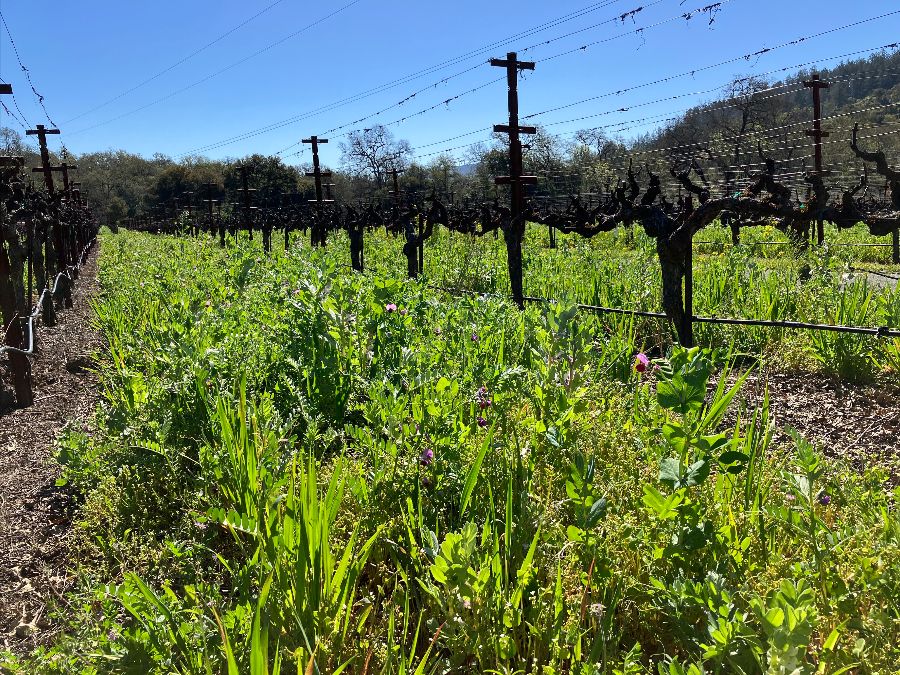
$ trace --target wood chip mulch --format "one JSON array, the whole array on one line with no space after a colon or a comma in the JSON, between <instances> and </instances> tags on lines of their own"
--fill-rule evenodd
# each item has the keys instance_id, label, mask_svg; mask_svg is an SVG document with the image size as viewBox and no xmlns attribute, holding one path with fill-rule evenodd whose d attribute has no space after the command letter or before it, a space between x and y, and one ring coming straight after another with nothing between
<instances>
[{"instance_id":1,"label":"wood chip mulch","mask_svg":"<svg viewBox=\"0 0 900 675\"><path fill-rule=\"evenodd\" d=\"M68 553L74 502L67 490L56 486L59 468L54 459L56 439L67 427L90 431L92 417L98 403L98 382L91 368L93 357L102 347L100 335L93 327L94 315L88 301L98 293L97 248L87 258L73 289L74 307L58 309L58 324L54 327L37 326L38 353L31 359L35 405L19 410L9 405L9 392L3 392L6 403L0 411L0 648L22 654L50 641L60 628L50 615L53 607L65 606L64 594L71 584ZM11 382L4 357L0 377L8 391Z\"/></svg>"},{"instance_id":2,"label":"wood chip mulch","mask_svg":"<svg viewBox=\"0 0 900 675\"><path fill-rule=\"evenodd\" d=\"M844 460L860 471L871 466L880 466L888 472L888 482L894 485L900 484L900 377L883 376L879 382L860 384L847 382L819 373L751 373L737 398L750 407L761 404L768 386L770 417L776 428L775 442L789 439L785 430L792 427L827 456ZM734 406L728 415L733 419Z\"/></svg>"}]
</instances>

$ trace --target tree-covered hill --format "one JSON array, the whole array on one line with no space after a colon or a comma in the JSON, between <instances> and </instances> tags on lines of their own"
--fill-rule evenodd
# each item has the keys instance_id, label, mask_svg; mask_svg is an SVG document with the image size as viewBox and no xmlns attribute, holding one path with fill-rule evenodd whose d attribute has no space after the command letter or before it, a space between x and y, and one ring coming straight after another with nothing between
<instances>
[{"instance_id":1,"label":"tree-covered hill","mask_svg":"<svg viewBox=\"0 0 900 675\"><path fill-rule=\"evenodd\" d=\"M803 185L803 173L813 167L813 140L805 132L813 126L812 90L802 84L813 79L813 71L801 71L784 80L772 81L757 77L736 79L722 97L694 108L678 119L630 144L634 161L647 160L661 170L666 164L696 161L708 170L711 183L738 184L758 167L760 147L765 155L779 160L778 171L787 182L799 187ZM823 143L823 156L826 168L833 171L831 182L838 184L853 183L862 172L863 163L853 155L849 142L854 124L859 124L861 145L866 148L881 148L893 162L900 161L900 71L900 52L877 54L865 59L845 62L833 68L815 71L830 86L821 92L823 127L830 135ZM884 182L880 179L872 179L873 187Z\"/></svg>"}]
</instances>

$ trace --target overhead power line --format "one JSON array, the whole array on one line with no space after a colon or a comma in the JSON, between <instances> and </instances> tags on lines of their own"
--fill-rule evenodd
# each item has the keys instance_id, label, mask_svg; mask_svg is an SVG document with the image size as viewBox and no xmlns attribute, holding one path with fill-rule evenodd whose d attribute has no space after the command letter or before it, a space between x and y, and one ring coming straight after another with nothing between
<instances>
[{"instance_id":1,"label":"overhead power line","mask_svg":"<svg viewBox=\"0 0 900 675\"><path fill-rule=\"evenodd\" d=\"M522 117L527 119L605 97L615 96L637 89L684 77L693 76L698 72L741 61L747 61L786 47L799 45L823 36L898 14L900 9L849 23L812 34L799 37L771 47L766 47L713 64L635 86L584 99ZM589 47L634 34L643 34L647 29L667 24L680 19L689 19L714 7L719 7L733 0L724 0L714 5L709 5L687 12L620 34L599 40L547 57L544 61L575 53L582 53ZM286 120L276 125L254 130L241 135L199 148L191 152L204 152L270 132L314 114L310 113L297 119ZM449 103L483 88L489 83L465 91L392 121L383 123L384 126L391 126L440 108ZM319 135L327 135L371 119L410 100L414 94L401 101L349 123L334 127ZM526 47L523 51L546 45L568 36L582 32L585 28ZM635 15L644 8L639 8L614 17L613 21L622 21L626 17ZM897 48L898 43L892 43L878 49ZM278 152L282 154L297 144L293 143ZM472 135L480 132L474 131L462 135ZM785 68L770 72L783 72ZM469 68L459 74L475 69ZM610 22L608 20L594 26Z\"/></svg>"},{"instance_id":2,"label":"overhead power line","mask_svg":"<svg viewBox=\"0 0 900 675\"><path fill-rule=\"evenodd\" d=\"M426 68L320 107L281 120L189 151L180 156L185 156L214 149L283 128L296 122L320 115L384 92L420 78L486 54L515 41L549 29L588 13L586 8L528 29L499 41L488 44ZM452 75L444 77L412 93L390 107L395 107L413 98L420 93L448 82L464 74L481 67L485 63L480 63ZM591 11L614 4L621 0L608 0L588 6ZM617 21L623 16L630 15L633 11L619 14L601 23ZM659 4L666 0L654 0L644 5L644 9ZM283 152L298 144L294 143L279 152Z\"/></svg>"},{"instance_id":3,"label":"overhead power line","mask_svg":"<svg viewBox=\"0 0 900 675\"><path fill-rule=\"evenodd\" d=\"M759 50L723 61L712 65L694 69L685 73L655 81L651 84L661 83L679 77L690 75L724 65L744 60L749 60L788 46L795 46L813 39L885 18L893 15L900 14L900 9L887 13L843 25L813 34L804 36L787 41L773 47L765 47ZM605 97L620 94L638 87L634 87L587 98L521 117L527 119L590 102ZM549 57L543 60L550 60L568 54L580 51L581 48ZM892 43L886 46L896 48L899 43Z\"/></svg>"},{"instance_id":4,"label":"overhead power line","mask_svg":"<svg viewBox=\"0 0 900 675\"><path fill-rule=\"evenodd\" d=\"M0 12L0 19L5 30L19 65L21 69L24 73L33 94L37 100L45 115L50 124L54 127L57 126L50 117L44 102L44 96L38 92L34 84L30 71L23 63L10 29L2 12ZM16 106L18 110L17 102Z\"/></svg>"},{"instance_id":5,"label":"overhead power line","mask_svg":"<svg viewBox=\"0 0 900 675\"><path fill-rule=\"evenodd\" d=\"M900 49L900 42L821 58L774 69L735 80L742 81L755 77L762 77L800 69L817 64L865 54L871 54L888 49ZM688 71L595 96L594 100L615 96L691 75L702 70L707 70L743 59L744 55ZM543 126L554 126L592 119L630 110L636 108L684 97L686 95L677 95L590 114L567 120L546 122ZM472 135L491 132L492 127L480 127L480 128L420 146L422 148L438 146ZM472 147L490 140L486 138L473 143L422 154L417 154L418 158L437 155L454 150ZM671 116L668 121L676 119L672 116L690 112L698 107L693 106L662 114ZM713 112L736 107L726 103L709 109L698 110L698 112ZM791 86L791 82L755 92L754 96L767 91L774 91L781 87ZM571 107L569 103L553 109L527 116L528 118L542 114ZM723 85L711 89L693 93L688 95L697 95L719 90ZM808 36L785 44L797 44L812 39ZM608 128L609 124L589 128L589 131ZM772 95L780 96L793 91ZM637 122L652 118L641 118ZM847 77L839 81L848 81ZM854 75L854 79L862 79ZM636 121L632 120L624 123L629 123ZM767 51L780 48L780 46Z\"/></svg>"},{"instance_id":6,"label":"overhead power line","mask_svg":"<svg viewBox=\"0 0 900 675\"><path fill-rule=\"evenodd\" d=\"M286 42L339 14L362 1L363 0L353 0L347 4L293 33L265 47L186 86L176 90L151 102L112 118L78 130L69 134L71 136L87 132L137 113L159 104L200 85Z\"/></svg>"},{"instance_id":7,"label":"overhead power line","mask_svg":"<svg viewBox=\"0 0 900 675\"><path fill-rule=\"evenodd\" d=\"M167 67L128 89L84 112L63 122L67 124L99 110L145 86L190 60L241 29L285 1L283 0L276 0L263 9L219 36Z\"/></svg>"}]
</instances>

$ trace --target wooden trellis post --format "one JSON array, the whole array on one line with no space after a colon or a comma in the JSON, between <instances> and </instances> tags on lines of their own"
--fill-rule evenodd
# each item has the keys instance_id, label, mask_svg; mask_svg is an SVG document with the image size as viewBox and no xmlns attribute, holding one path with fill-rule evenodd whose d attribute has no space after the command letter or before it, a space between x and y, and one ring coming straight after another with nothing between
<instances>
[{"instance_id":1,"label":"wooden trellis post","mask_svg":"<svg viewBox=\"0 0 900 675\"><path fill-rule=\"evenodd\" d=\"M814 74L810 80L803 83L806 88L812 88L814 113L813 120L813 129L806 131L806 135L814 137L814 161L816 174L823 177L827 175L823 167L822 144L822 139L831 135L822 130L821 119L821 89L829 88L830 84L821 80L819 74ZM824 222L820 219L816 222L817 232L817 241L820 246L824 243Z\"/></svg>"},{"instance_id":2,"label":"wooden trellis post","mask_svg":"<svg viewBox=\"0 0 900 675\"><path fill-rule=\"evenodd\" d=\"M892 236L892 260L894 264L900 264L900 229L894 229Z\"/></svg>"},{"instance_id":3,"label":"wooden trellis post","mask_svg":"<svg viewBox=\"0 0 900 675\"><path fill-rule=\"evenodd\" d=\"M67 195L67 197L71 187L69 179L69 171L73 171L78 169L78 167L74 165L70 165L64 161L59 166L51 167L51 171L58 171L62 173L63 179L64 190Z\"/></svg>"},{"instance_id":4,"label":"wooden trellis post","mask_svg":"<svg viewBox=\"0 0 900 675\"><path fill-rule=\"evenodd\" d=\"M187 191L182 194L182 198L186 198L186 205L188 213L188 230L191 235L196 235L195 226L194 228L193 210L192 197L194 193L191 191Z\"/></svg>"},{"instance_id":5,"label":"wooden trellis post","mask_svg":"<svg viewBox=\"0 0 900 675\"><path fill-rule=\"evenodd\" d=\"M322 139L314 135L309 138L302 139L302 143L311 145L313 161L313 172L306 172L305 176L314 178L316 199L309 202L316 204L316 216L314 220L311 235L311 246L325 246L327 238L321 212L321 205L332 201L330 197L326 198L323 193L322 177L329 178L333 175L330 171L321 171L318 149L320 144L327 144L329 139Z\"/></svg>"},{"instance_id":6,"label":"wooden trellis post","mask_svg":"<svg viewBox=\"0 0 900 675\"><path fill-rule=\"evenodd\" d=\"M174 234L177 230L179 214L180 213L179 206L179 202L177 197L173 197L171 201L172 201L172 231Z\"/></svg>"},{"instance_id":7,"label":"wooden trellis post","mask_svg":"<svg viewBox=\"0 0 900 675\"><path fill-rule=\"evenodd\" d=\"M20 349L28 348L25 342L26 334L20 314L13 279L11 262L5 247L0 246L0 309L3 315L5 344L13 348ZM26 355L10 351L10 360L17 403L22 406L29 406L33 404L33 395L30 363ZM2 166L17 168L24 165L24 161L19 158L9 158ZM3 85L0 89L0 94L12 94L12 85ZM22 284L21 272L18 272L16 283ZM30 309L31 298L27 297L25 305ZM30 248L26 254L26 265L30 260ZM30 280L30 268L27 276Z\"/></svg>"},{"instance_id":8,"label":"wooden trellis post","mask_svg":"<svg viewBox=\"0 0 900 675\"><path fill-rule=\"evenodd\" d=\"M202 185L207 189L207 199L202 202L207 205L208 209L207 212L211 229L213 228L215 223L214 214L214 205L219 204L218 200L213 200L213 190L218 187L216 183L208 182ZM218 225L218 229L220 240L220 244L223 248L225 245L225 232L224 225L219 218Z\"/></svg>"},{"instance_id":9,"label":"wooden trellis post","mask_svg":"<svg viewBox=\"0 0 900 675\"><path fill-rule=\"evenodd\" d=\"M252 194L256 192L256 189L249 188L249 167L244 165L237 167L241 177L241 186L240 191L242 195L242 200L241 204L244 220L244 225L248 230L250 240L253 240L253 232L252 211L256 209L251 204L251 200Z\"/></svg>"},{"instance_id":10,"label":"wooden trellis post","mask_svg":"<svg viewBox=\"0 0 900 675\"><path fill-rule=\"evenodd\" d=\"M385 171L385 175L390 177L392 181L393 189L388 192L393 198L395 206L399 209L401 204L401 193L399 185L399 175L405 172L403 169L397 169L395 166L390 169Z\"/></svg>"},{"instance_id":11,"label":"wooden trellis post","mask_svg":"<svg viewBox=\"0 0 900 675\"><path fill-rule=\"evenodd\" d=\"M50 157L46 139L47 135L60 135L60 129L48 129L43 125L36 125L36 129L26 130L26 135L38 135L42 167L38 168L32 168L33 172L43 174L46 188L51 197L55 194ZM66 264L65 245L59 220L55 217L52 226L56 260L56 271L60 272L65 269Z\"/></svg>"},{"instance_id":12,"label":"wooden trellis post","mask_svg":"<svg viewBox=\"0 0 900 675\"><path fill-rule=\"evenodd\" d=\"M510 185L510 219L503 232L506 242L510 283L513 299L520 308L524 307L522 268L522 240L525 232L524 211L524 184L537 184L537 176L523 176L522 146L519 134L536 134L536 127L519 125L519 109L517 83L519 70L534 70L536 64L517 60L517 52L509 52L506 59L490 59L490 66L506 68L507 73L509 124L505 125L493 125L494 132L508 133L509 139L509 159L510 171L509 176L495 177L495 185Z\"/></svg>"},{"instance_id":13,"label":"wooden trellis post","mask_svg":"<svg viewBox=\"0 0 900 675\"><path fill-rule=\"evenodd\" d=\"M52 166L50 171L57 171L62 173L63 180L64 198L68 201L71 197L69 175L69 170L77 170L77 166L71 165L64 161L58 166ZM71 241L73 233L70 229L70 241L73 245L68 247L68 264L73 266L72 272L73 278L77 278L78 274L77 265L77 260L79 243L77 239Z\"/></svg>"}]
</instances>

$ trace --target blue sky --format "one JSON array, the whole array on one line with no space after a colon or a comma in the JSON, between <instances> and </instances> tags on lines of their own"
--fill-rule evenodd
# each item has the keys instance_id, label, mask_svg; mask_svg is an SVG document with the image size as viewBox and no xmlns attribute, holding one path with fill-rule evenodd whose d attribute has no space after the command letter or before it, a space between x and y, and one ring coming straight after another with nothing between
<instances>
[{"instance_id":1,"label":"blue sky","mask_svg":"<svg viewBox=\"0 0 900 675\"><path fill-rule=\"evenodd\" d=\"M177 158L189 152L219 158L281 151L289 163L309 162L309 151L297 156L299 138L327 132L331 142L321 150L324 164L339 165L339 143L347 131L380 122L388 124L429 107L435 109L389 126L396 137L407 139L426 162L433 152L453 148L462 162L468 144L490 137L484 130L506 118L506 89L501 70L487 66L487 59L515 49L538 66L520 81L521 115L530 115L592 97L600 98L528 119L566 137L580 128L606 125L626 138L653 128L659 120L710 97L730 79L873 48L900 40L900 13L773 50L765 54L617 94L621 91L900 9L895 1L726 0L709 26L710 13L697 12L689 21L679 16L708 4L711 0L514 1L338 0L330 4L282 0L157 0L150 2L95 0L35 4L34 0L0 0L0 9L50 117L63 132L51 141L52 148L64 143L74 153L117 148L150 156L156 151ZM28 124L49 123L27 83L4 28L0 37L0 78L13 84L19 109ZM364 97L359 95L428 69L434 70ZM22 130L4 111L1 124ZM642 5L644 10L621 19L615 18ZM535 28L542 28L529 36L507 39ZM3 99L18 116L8 96Z\"/></svg>"}]
</instances>

